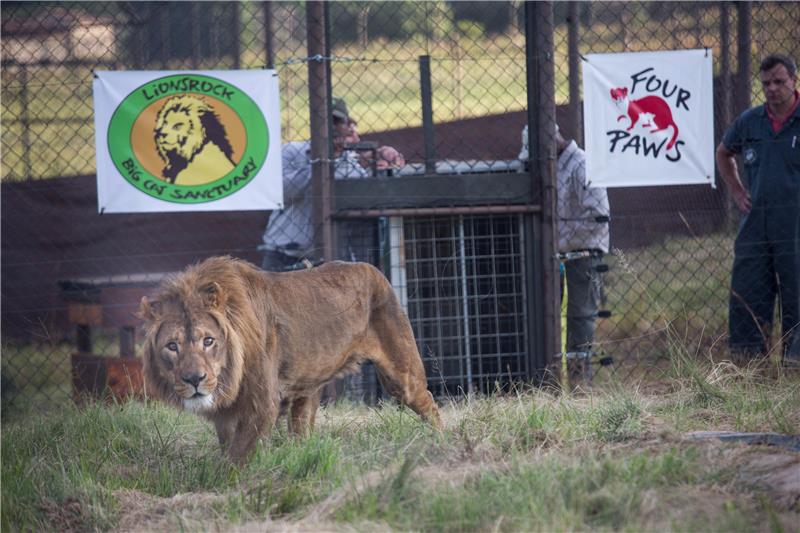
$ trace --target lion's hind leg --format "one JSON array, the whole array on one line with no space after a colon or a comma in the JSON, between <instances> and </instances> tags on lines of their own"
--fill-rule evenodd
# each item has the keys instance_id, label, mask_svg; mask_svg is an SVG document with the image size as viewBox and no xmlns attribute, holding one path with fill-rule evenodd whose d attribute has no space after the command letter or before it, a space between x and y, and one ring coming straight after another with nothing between
<instances>
[{"instance_id":1,"label":"lion's hind leg","mask_svg":"<svg viewBox=\"0 0 800 533\"><path fill-rule=\"evenodd\" d=\"M292 401L288 418L288 426L290 433L300 436L307 436L314 428L316 413L320 402L321 390L308 396L299 398Z\"/></svg>"},{"instance_id":2,"label":"lion's hind leg","mask_svg":"<svg viewBox=\"0 0 800 533\"><path fill-rule=\"evenodd\" d=\"M406 320L399 320L387 325L383 320L374 325L379 348L369 358L375 364L380 381L385 391L410 408L426 421L441 430L443 426L437 405L427 387L427 381L423 364L415 343L410 325Z\"/></svg>"},{"instance_id":3,"label":"lion's hind leg","mask_svg":"<svg viewBox=\"0 0 800 533\"><path fill-rule=\"evenodd\" d=\"M408 406L424 420L441 431L443 427L438 408L431 393L427 389L426 381L423 376L421 382L418 376L393 374L392 371L385 371L376 363L378 376L384 390L403 404Z\"/></svg>"}]
</instances>

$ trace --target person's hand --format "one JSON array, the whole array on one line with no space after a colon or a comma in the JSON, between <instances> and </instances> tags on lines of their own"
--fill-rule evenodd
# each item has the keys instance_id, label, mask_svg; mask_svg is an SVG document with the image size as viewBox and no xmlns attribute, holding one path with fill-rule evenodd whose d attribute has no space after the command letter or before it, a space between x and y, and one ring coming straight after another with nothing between
<instances>
[{"instance_id":1,"label":"person's hand","mask_svg":"<svg viewBox=\"0 0 800 533\"><path fill-rule=\"evenodd\" d=\"M751 197L748 191L743 187L735 187L731 189L731 195L734 202L739 210L742 214L746 214L750 212L752 205Z\"/></svg>"},{"instance_id":2,"label":"person's hand","mask_svg":"<svg viewBox=\"0 0 800 533\"><path fill-rule=\"evenodd\" d=\"M392 147L386 146L381 146L378 150L376 165L377 169L399 168L405 166L405 160L403 155L399 151Z\"/></svg>"}]
</instances>

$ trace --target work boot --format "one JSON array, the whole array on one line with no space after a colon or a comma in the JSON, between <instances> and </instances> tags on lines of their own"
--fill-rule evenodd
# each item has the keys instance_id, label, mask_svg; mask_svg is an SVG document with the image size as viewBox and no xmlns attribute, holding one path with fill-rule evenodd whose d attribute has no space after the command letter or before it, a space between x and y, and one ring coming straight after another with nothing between
<instances>
[{"instance_id":1,"label":"work boot","mask_svg":"<svg viewBox=\"0 0 800 533\"><path fill-rule=\"evenodd\" d=\"M587 359L572 359L567 362L567 368L569 384L569 388L571 392L588 392L591 388L592 375L591 372L591 362Z\"/></svg>"},{"instance_id":2,"label":"work boot","mask_svg":"<svg viewBox=\"0 0 800 533\"><path fill-rule=\"evenodd\" d=\"M768 358L759 349L753 348L731 347L730 352L730 361L738 367L741 368L745 368L757 366L760 367Z\"/></svg>"},{"instance_id":3,"label":"work boot","mask_svg":"<svg viewBox=\"0 0 800 533\"><path fill-rule=\"evenodd\" d=\"M789 370L796 371L800 371L800 356L795 357L793 354L787 354L783 356L781 363L784 369Z\"/></svg>"}]
</instances>

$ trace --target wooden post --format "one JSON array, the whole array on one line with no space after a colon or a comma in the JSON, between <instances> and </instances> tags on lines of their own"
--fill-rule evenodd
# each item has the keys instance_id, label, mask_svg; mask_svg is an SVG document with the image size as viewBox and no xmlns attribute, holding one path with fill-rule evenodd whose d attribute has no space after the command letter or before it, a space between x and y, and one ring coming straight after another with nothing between
<instances>
[{"instance_id":1,"label":"wooden post","mask_svg":"<svg viewBox=\"0 0 800 533\"><path fill-rule=\"evenodd\" d=\"M322 58L317 60L309 59L308 64L308 74L311 140L312 184L315 236L315 250L322 250L324 260L329 261L333 259L333 235L331 219L331 178L330 115L329 62L326 58L327 49L326 42L325 3L320 1L311 1L306 4L307 8L307 30L308 58Z\"/></svg>"},{"instance_id":2,"label":"wooden post","mask_svg":"<svg viewBox=\"0 0 800 533\"><path fill-rule=\"evenodd\" d=\"M328 261L333 260L333 228L331 219L332 169L331 124L330 115L331 99L329 51L327 39L327 7L324 1L310 1L306 3L307 15L308 78L309 94L312 173L312 185L315 245L315 250L322 250L323 260ZM335 399L337 394L335 383L331 382L323 389L323 399L330 401Z\"/></svg>"}]
</instances>

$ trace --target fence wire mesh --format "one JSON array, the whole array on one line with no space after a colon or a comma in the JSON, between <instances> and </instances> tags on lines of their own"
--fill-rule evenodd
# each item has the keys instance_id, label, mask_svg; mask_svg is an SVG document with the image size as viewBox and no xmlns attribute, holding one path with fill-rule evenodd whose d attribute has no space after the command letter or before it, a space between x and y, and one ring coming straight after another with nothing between
<instances>
[{"instance_id":1,"label":"fence wire mesh","mask_svg":"<svg viewBox=\"0 0 800 533\"><path fill-rule=\"evenodd\" d=\"M594 348L601 356L613 356L612 371L623 379L654 372L677 350L693 354L728 355L728 308L734 236L741 216L728 197L728 189L718 176L718 190L697 186L615 189L608 190L611 219L611 255L601 262L610 268L603 278L599 309L610 311L611 317L598 319ZM800 43L790 21L800 16L798 4L770 2L748 3L695 3L691 2L613 3L556 4L564 23L555 25L556 100L570 104L578 83L569 65L571 45L582 54L630 51L650 51L707 48L714 54L715 145L731 122L747 107L765 102L757 76L759 61L768 54L781 53L797 59ZM781 328L764 328L773 348L787 345L788 338L781 339ZM563 129L579 140L582 135L580 120ZM569 223L559 212L562 238ZM763 290L759 296L767 297L769 291ZM764 303L774 310L775 302Z\"/></svg>"},{"instance_id":2,"label":"fence wire mesh","mask_svg":"<svg viewBox=\"0 0 800 533\"><path fill-rule=\"evenodd\" d=\"M309 239L302 254L318 260L310 194L292 199L290 174L294 171L299 191L310 187L312 163L306 152L311 134L309 62L322 61L330 65L331 96L345 100L349 117L341 150L333 149L335 257L369 261L382 267L407 307L434 392L491 391L496 384L529 379L537 369L531 351L542 334L531 319L543 294L533 287L545 258L533 249L544 232L538 213L555 208L560 240L569 239L575 217L563 203L567 194L558 189L558 203L539 183L531 184L526 169L560 168L553 136L532 132L529 166L522 157L522 131L532 115L539 123L558 122L563 137L582 146L579 55L588 53L709 48L714 55L715 129L717 136L748 106L764 100L754 76L760 59L773 51L800 58L798 3L662 2L553 3L550 15L527 29L532 46L526 47L525 3L521 2L335 2L327 5L328 46L323 56L309 57L306 3L144 2L7 3L2 10L2 241L3 407L63 402L73 394L70 355L77 351L114 355L131 351L130 328L139 297L164 275L210 255L229 253L259 264L276 242L263 236L269 216L282 245ZM287 207L303 212L296 216L251 212L97 216L91 83L93 70L245 69L276 68L279 77ZM593 280L588 290L599 293L597 310L565 310L564 324L587 315L596 325L592 350L613 358L612 366L594 366L595 380L652 375L674 347L674 331L692 352L725 349L734 230L739 218L724 189L690 186L608 190L610 222L598 221L603 205L587 221L610 230L609 254L603 259L562 257L568 288L580 262ZM370 396L376 379L367 371L350 389ZM541 85L532 99L525 89L530 68ZM577 341L551 351L581 351L589 345ZM389 164L379 161L383 145L396 149ZM423 183L433 173L446 181L437 189Z\"/></svg>"}]
</instances>

